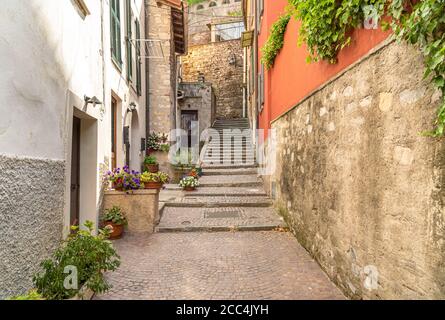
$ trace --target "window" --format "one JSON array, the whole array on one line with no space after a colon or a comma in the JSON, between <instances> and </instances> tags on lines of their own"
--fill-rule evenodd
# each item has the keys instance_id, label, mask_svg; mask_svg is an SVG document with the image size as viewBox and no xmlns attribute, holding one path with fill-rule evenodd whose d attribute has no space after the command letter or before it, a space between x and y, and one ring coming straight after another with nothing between
<instances>
[{"instance_id":1,"label":"window","mask_svg":"<svg viewBox=\"0 0 445 320\"><path fill-rule=\"evenodd\" d=\"M216 7L217 6L216 2L212 2L214 1L210 2L209 7Z\"/></svg>"},{"instance_id":2,"label":"window","mask_svg":"<svg viewBox=\"0 0 445 320\"><path fill-rule=\"evenodd\" d=\"M214 29L215 35L214 42L230 40L240 39L243 31L244 31L244 23L242 22L234 22L236 23L232 23L220 24L214 25Z\"/></svg>"},{"instance_id":3,"label":"window","mask_svg":"<svg viewBox=\"0 0 445 320\"><path fill-rule=\"evenodd\" d=\"M122 66L121 40L121 33L120 10L120 0L110 0L111 18L111 48L112 58L116 64L120 67Z\"/></svg>"},{"instance_id":4,"label":"window","mask_svg":"<svg viewBox=\"0 0 445 320\"><path fill-rule=\"evenodd\" d=\"M197 6L197 10L203 10L204 8L204 6L200 4L200 5Z\"/></svg>"},{"instance_id":5,"label":"window","mask_svg":"<svg viewBox=\"0 0 445 320\"><path fill-rule=\"evenodd\" d=\"M127 80L132 82L133 78L133 59L132 38L132 17L131 4L131 0L126 0L126 11L127 33L126 41L127 55Z\"/></svg>"},{"instance_id":6,"label":"window","mask_svg":"<svg viewBox=\"0 0 445 320\"><path fill-rule=\"evenodd\" d=\"M223 6L225 4L230 4L230 0L223 0L222 2Z\"/></svg>"},{"instance_id":7,"label":"window","mask_svg":"<svg viewBox=\"0 0 445 320\"><path fill-rule=\"evenodd\" d=\"M141 57L141 48L140 41L141 37L140 30L140 24L138 20L137 19L135 23L136 37L136 78L137 76L136 83L136 87L138 95L141 96L142 92L141 88L142 82Z\"/></svg>"}]
</instances>

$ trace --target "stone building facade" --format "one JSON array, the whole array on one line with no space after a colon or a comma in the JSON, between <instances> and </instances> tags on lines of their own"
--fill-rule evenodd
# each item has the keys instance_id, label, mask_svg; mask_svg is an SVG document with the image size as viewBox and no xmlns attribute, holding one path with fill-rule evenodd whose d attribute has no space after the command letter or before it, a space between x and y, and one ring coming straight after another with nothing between
<instances>
[{"instance_id":1,"label":"stone building facade","mask_svg":"<svg viewBox=\"0 0 445 320\"><path fill-rule=\"evenodd\" d=\"M423 78L423 63L421 54L414 48L388 41L378 49L322 87L271 124L277 133L277 154L268 162L276 162L276 173L264 177L269 190L275 197L277 206L299 240L317 260L332 280L350 297L358 299L443 299L445 295L445 252L444 237L445 213L444 208L445 146L443 140L424 137L420 133L430 127L434 120L441 97Z\"/></svg>"},{"instance_id":2,"label":"stone building facade","mask_svg":"<svg viewBox=\"0 0 445 320\"><path fill-rule=\"evenodd\" d=\"M175 10L170 3L178 1L167 1L147 0L148 39L154 40L153 45L156 49L152 52L155 56L149 59L149 83L148 90L149 94L150 118L150 131L169 134L172 129L177 127L177 92L179 65L178 55L181 53L175 45L174 32L174 27L172 17L172 11Z\"/></svg>"},{"instance_id":3,"label":"stone building facade","mask_svg":"<svg viewBox=\"0 0 445 320\"><path fill-rule=\"evenodd\" d=\"M197 81L200 75L204 76L206 82L210 82L213 86L216 98L216 117L222 119L241 118L243 111L243 51L238 40L232 40L190 47L187 56L183 57L182 61L183 75L183 80L187 82Z\"/></svg>"},{"instance_id":4,"label":"stone building facade","mask_svg":"<svg viewBox=\"0 0 445 320\"><path fill-rule=\"evenodd\" d=\"M234 0L221 0L215 1L207 0L188 7L188 33L189 45L188 54L182 58L182 81L187 82L196 82L200 77L204 77L205 81L211 83L216 97L216 118L223 119L239 118L243 116L243 89L244 55L240 40L241 32L244 28L241 15L241 2Z\"/></svg>"}]
</instances>

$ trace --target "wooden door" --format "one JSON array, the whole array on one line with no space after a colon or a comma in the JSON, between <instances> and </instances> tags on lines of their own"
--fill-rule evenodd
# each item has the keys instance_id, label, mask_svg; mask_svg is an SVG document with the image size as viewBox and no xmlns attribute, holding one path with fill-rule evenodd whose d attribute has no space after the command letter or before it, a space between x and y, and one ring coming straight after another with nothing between
<instances>
[{"instance_id":1,"label":"wooden door","mask_svg":"<svg viewBox=\"0 0 445 320\"><path fill-rule=\"evenodd\" d=\"M70 221L71 225L79 225L79 220L80 218L79 213L80 185L80 143L81 121L79 118L74 117L73 122L72 147L71 170L71 182L70 205Z\"/></svg>"},{"instance_id":2,"label":"wooden door","mask_svg":"<svg viewBox=\"0 0 445 320\"><path fill-rule=\"evenodd\" d=\"M188 140L188 147L191 148L192 128L192 122L197 122L198 120L198 111L182 111L181 116L181 128L187 132Z\"/></svg>"}]
</instances>

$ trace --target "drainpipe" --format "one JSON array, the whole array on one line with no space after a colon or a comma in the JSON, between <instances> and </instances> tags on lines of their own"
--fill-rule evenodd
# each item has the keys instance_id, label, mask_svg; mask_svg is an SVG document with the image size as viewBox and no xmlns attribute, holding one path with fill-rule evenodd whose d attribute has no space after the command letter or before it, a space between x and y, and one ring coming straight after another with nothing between
<instances>
[{"instance_id":1,"label":"drainpipe","mask_svg":"<svg viewBox=\"0 0 445 320\"><path fill-rule=\"evenodd\" d=\"M246 118L247 116L247 47L246 47L244 48L243 49L243 114L243 118Z\"/></svg>"},{"instance_id":2,"label":"drainpipe","mask_svg":"<svg viewBox=\"0 0 445 320\"><path fill-rule=\"evenodd\" d=\"M146 107L145 105L146 112L146 116L145 114L146 119L145 124L146 122L146 138L147 140L150 135L150 94L149 90L150 90L149 67L149 63L150 59L149 58L145 58L145 79L146 101ZM144 0L145 12L145 35L144 39L149 39L149 6L150 8L149 0ZM146 50L146 43L144 43L144 50Z\"/></svg>"}]
</instances>

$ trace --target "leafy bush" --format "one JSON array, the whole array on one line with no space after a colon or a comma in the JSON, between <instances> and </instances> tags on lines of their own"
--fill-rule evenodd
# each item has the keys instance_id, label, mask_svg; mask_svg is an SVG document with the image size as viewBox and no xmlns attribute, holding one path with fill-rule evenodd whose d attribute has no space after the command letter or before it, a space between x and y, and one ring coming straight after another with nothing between
<instances>
[{"instance_id":1,"label":"leafy bush","mask_svg":"<svg viewBox=\"0 0 445 320\"><path fill-rule=\"evenodd\" d=\"M37 292L44 298L48 300L60 300L73 298L78 294L83 286L97 293L103 293L109 290L110 286L104 277L103 273L109 271L115 271L120 265L120 259L108 238L111 231L107 228L99 231L99 235L93 235L93 222L85 222L86 230L81 230L77 227L72 227L73 233L67 238L59 249L53 254L52 258L46 260L41 263L42 272L36 274L33 279ZM66 268L77 268L78 279L77 288L69 289L66 288L65 282L69 274L65 273Z\"/></svg>"},{"instance_id":2,"label":"leafy bush","mask_svg":"<svg viewBox=\"0 0 445 320\"><path fill-rule=\"evenodd\" d=\"M121 225L125 226L128 224L127 219L121 208L117 206L114 206L110 209L106 210L101 218L103 222L111 222L115 224L116 225Z\"/></svg>"},{"instance_id":3,"label":"leafy bush","mask_svg":"<svg viewBox=\"0 0 445 320\"><path fill-rule=\"evenodd\" d=\"M268 70L272 67L277 56L279 52L282 48L284 44L284 37L287 26L290 20L290 15L286 14L278 18L278 20L271 26L271 33L266 43L261 50L262 52L262 62Z\"/></svg>"}]
</instances>

